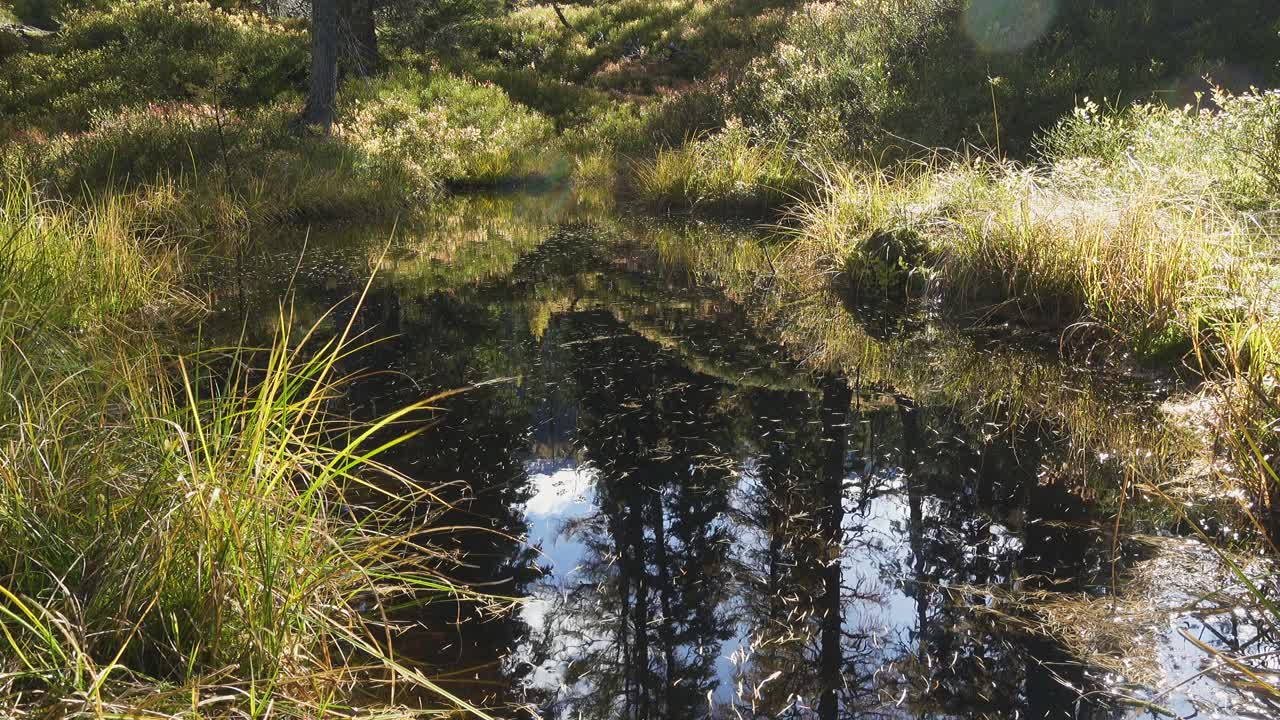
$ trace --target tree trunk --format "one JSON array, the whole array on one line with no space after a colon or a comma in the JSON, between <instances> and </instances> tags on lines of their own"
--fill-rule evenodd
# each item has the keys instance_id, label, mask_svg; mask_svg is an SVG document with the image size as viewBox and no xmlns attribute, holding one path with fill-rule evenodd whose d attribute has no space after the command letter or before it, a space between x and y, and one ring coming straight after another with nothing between
<instances>
[{"instance_id":1,"label":"tree trunk","mask_svg":"<svg viewBox=\"0 0 1280 720\"><path fill-rule=\"evenodd\" d=\"M374 10L375 0L345 0L342 4L342 29L344 53L344 72L348 71L357 77L367 77L376 73L380 65L381 59L377 44Z\"/></svg>"},{"instance_id":2,"label":"tree trunk","mask_svg":"<svg viewBox=\"0 0 1280 720\"><path fill-rule=\"evenodd\" d=\"M559 20L564 27L573 32L576 32L576 28L569 22L558 4L553 1L551 4Z\"/></svg>"},{"instance_id":3,"label":"tree trunk","mask_svg":"<svg viewBox=\"0 0 1280 720\"><path fill-rule=\"evenodd\" d=\"M338 0L312 0L312 26L311 30L312 50L309 91L302 118L304 124L318 126L326 132L331 128L335 115L337 83L338 29Z\"/></svg>"}]
</instances>

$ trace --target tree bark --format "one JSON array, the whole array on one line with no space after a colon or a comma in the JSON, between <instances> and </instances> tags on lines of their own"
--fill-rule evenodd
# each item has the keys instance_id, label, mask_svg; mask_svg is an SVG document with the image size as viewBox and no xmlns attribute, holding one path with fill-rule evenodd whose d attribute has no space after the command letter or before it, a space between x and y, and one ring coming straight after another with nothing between
<instances>
[{"instance_id":1,"label":"tree bark","mask_svg":"<svg viewBox=\"0 0 1280 720\"><path fill-rule=\"evenodd\" d=\"M344 71L360 77L367 77L376 73L381 63L381 57L378 49L374 13L375 0L345 0L342 4L342 32L344 39Z\"/></svg>"},{"instance_id":2,"label":"tree bark","mask_svg":"<svg viewBox=\"0 0 1280 720\"><path fill-rule=\"evenodd\" d=\"M303 124L317 126L328 132L334 122L337 87L338 27L338 0L312 0L312 7L310 88L302 117Z\"/></svg>"}]
</instances>

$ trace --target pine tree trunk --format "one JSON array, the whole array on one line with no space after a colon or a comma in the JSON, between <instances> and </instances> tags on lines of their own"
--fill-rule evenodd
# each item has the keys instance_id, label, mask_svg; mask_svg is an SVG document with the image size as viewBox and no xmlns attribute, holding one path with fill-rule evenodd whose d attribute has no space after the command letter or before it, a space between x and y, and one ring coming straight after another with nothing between
<instances>
[{"instance_id":1,"label":"pine tree trunk","mask_svg":"<svg viewBox=\"0 0 1280 720\"><path fill-rule=\"evenodd\" d=\"M338 23L338 0L312 0L312 50L309 91L302 118L304 124L318 126L327 133L334 121L337 89Z\"/></svg>"}]
</instances>

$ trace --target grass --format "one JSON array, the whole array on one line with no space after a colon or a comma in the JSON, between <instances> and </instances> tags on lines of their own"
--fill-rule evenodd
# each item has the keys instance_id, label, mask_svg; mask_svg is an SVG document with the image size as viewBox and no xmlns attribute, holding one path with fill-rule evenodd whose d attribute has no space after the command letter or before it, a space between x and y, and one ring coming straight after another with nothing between
<instances>
[{"instance_id":1,"label":"grass","mask_svg":"<svg viewBox=\"0 0 1280 720\"><path fill-rule=\"evenodd\" d=\"M1188 348L1207 326L1241 321L1269 305L1266 277L1260 275L1265 241L1246 220L1220 208L1172 204L1159 195L1081 196L1057 188L1051 180L1019 166L981 161L935 162L899 180L878 171L843 169L828 174L826 199L800 209L803 241L838 255L860 292L875 284L885 271L876 238L908 238L921 246L910 267L950 311L977 310L1055 327L1084 323L1097 324L1128 342L1136 352L1157 352L1163 342Z\"/></svg>"},{"instance_id":2,"label":"grass","mask_svg":"<svg viewBox=\"0 0 1280 720\"><path fill-rule=\"evenodd\" d=\"M1221 111L1137 109L1101 120L1086 109L1056 129L1046 144L1057 155L1048 162L1029 166L980 155L943 154L890 171L856 165L838 166L824 173L822 198L798 209L799 246L814 256L827 256L844 269L855 293L885 292L885 278L910 279L909 288L941 299L943 309L958 313L973 311L1079 333L1082 339L1115 338L1129 351L1168 362L1196 347L1224 350L1228 364L1263 377L1275 370L1279 315L1272 299L1277 277L1268 204L1275 201L1265 164L1251 162L1254 155L1267 152L1277 107L1272 95L1220 96Z\"/></svg>"},{"instance_id":3,"label":"grass","mask_svg":"<svg viewBox=\"0 0 1280 720\"><path fill-rule=\"evenodd\" d=\"M148 235L136 227L136 206L130 199L117 196L101 196L89 208L77 208L56 201L39 199L28 179L18 177L3 185L0 209L0 237L5 241L0 249L0 310L11 329L28 326L88 327L107 317L143 312L155 302L172 304L180 299L170 292L182 266L181 256L160 239Z\"/></svg>"},{"instance_id":4,"label":"grass","mask_svg":"<svg viewBox=\"0 0 1280 720\"><path fill-rule=\"evenodd\" d=\"M334 412L347 377L337 367L370 341L343 327L323 332L324 320L297 334L283 308L274 345L261 349L215 349L173 356L145 317L163 319L193 302L177 289L182 258L164 237L138 232L136 196L113 197L87 208L37 198L30 187L9 183L0 220L0 287L0 507L0 713L17 717L39 715L221 717L338 716L348 712L358 693L386 682L425 689L443 708L469 707L394 654L387 608L447 597L489 602L447 580L453 560L417 535L444 507L432 491L377 461L377 455L415 434L404 422L424 417L438 397L426 398L370 424L353 424Z\"/></svg>"},{"instance_id":5,"label":"grass","mask_svg":"<svg viewBox=\"0 0 1280 720\"><path fill-rule=\"evenodd\" d=\"M783 145L761 144L752 141L744 128L734 126L713 135L692 139L680 147L660 149L652 159L637 161L632 171L632 191L641 200L654 207L725 212L770 212L794 201L807 190L809 183L808 173Z\"/></svg>"}]
</instances>

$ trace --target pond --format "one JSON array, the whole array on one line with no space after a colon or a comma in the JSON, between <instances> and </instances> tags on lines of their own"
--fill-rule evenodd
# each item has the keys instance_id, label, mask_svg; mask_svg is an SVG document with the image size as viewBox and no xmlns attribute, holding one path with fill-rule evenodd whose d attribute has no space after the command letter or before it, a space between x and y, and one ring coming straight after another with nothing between
<instances>
[{"instance_id":1,"label":"pond","mask_svg":"<svg viewBox=\"0 0 1280 720\"><path fill-rule=\"evenodd\" d=\"M1180 628L1215 646L1273 647L1247 613L1196 611L1184 596L1169 600L1176 612L1154 612L1154 599L1125 590L1161 567L1189 568L1171 511L1124 492L1126 460L1186 452L1187 438L1164 437L1160 408L1177 386L1135 374L1065 367L1036 344L951 331L926 319L870 319L829 302L832 311L778 324L754 309L764 290L732 271L773 242L745 230L643 220L566 191L455 196L410 228L332 227L264 241L249 256L238 282L217 296L222 310L211 332L263 339L280 323L282 302L300 326L337 306L328 323L344 325L374 266L380 268L354 318L354 328L380 340L345 362L355 376L345 403L359 417L375 417L441 390L471 387L419 422L429 429L391 451L385 461L433 488L453 505L432 537L457 580L520 602L503 614L444 600L410 611L396 650L454 692L489 708L495 717L604 718L927 717L1044 718L1158 717L1165 713L1274 718L1274 712L1214 675ZM1080 656L1107 644L1126 658L1110 663ZM1124 496L1132 503L1120 534L1115 517ZM851 327L865 345L835 347ZM1159 686L1190 677L1176 692Z\"/></svg>"}]
</instances>

